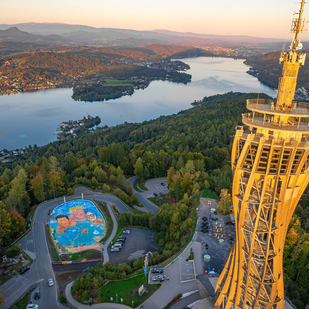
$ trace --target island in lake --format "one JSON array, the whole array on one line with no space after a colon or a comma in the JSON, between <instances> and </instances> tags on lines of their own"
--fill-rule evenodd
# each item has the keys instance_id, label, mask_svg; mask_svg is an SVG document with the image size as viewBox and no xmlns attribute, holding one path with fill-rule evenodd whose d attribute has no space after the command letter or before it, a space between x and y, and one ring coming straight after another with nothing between
<instances>
[{"instance_id":1,"label":"island in lake","mask_svg":"<svg viewBox=\"0 0 309 309\"><path fill-rule=\"evenodd\" d=\"M59 140L63 140L72 137L77 137L89 131L88 129L92 128L100 124L101 120L99 116L94 117L90 116L87 112L87 114L83 119L74 121L70 120L66 122L62 122L62 123L58 129L58 130L62 131L57 134L57 139Z\"/></svg>"}]
</instances>

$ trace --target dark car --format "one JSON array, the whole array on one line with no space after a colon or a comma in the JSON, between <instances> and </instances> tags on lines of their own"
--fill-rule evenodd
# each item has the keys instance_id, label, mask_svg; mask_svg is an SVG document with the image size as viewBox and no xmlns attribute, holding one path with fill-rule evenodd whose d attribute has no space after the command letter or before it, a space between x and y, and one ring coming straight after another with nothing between
<instances>
[{"instance_id":1,"label":"dark car","mask_svg":"<svg viewBox=\"0 0 309 309\"><path fill-rule=\"evenodd\" d=\"M166 184L162 183L160 184L163 186Z\"/></svg>"},{"instance_id":2,"label":"dark car","mask_svg":"<svg viewBox=\"0 0 309 309\"><path fill-rule=\"evenodd\" d=\"M161 268L154 268L150 271L153 273L163 273L163 269Z\"/></svg>"},{"instance_id":3,"label":"dark car","mask_svg":"<svg viewBox=\"0 0 309 309\"><path fill-rule=\"evenodd\" d=\"M153 193L153 194L156 198L157 194L157 193Z\"/></svg>"},{"instance_id":4,"label":"dark car","mask_svg":"<svg viewBox=\"0 0 309 309\"><path fill-rule=\"evenodd\" d=\"M20 271L20 274L23 274L30 269L30 266L25 266L27 267L23 267Z\"/></svg>"},{"instance_id":5,"label":"dark car","mask_svg":"<svg viewBox=\"0 0 309 309\"><path fill-rule=\"evenodd\" d=\"M41 292L37 291L34 296L35 301L36 300L40 299L40 293Z\"/></svg>"}]
</instances>

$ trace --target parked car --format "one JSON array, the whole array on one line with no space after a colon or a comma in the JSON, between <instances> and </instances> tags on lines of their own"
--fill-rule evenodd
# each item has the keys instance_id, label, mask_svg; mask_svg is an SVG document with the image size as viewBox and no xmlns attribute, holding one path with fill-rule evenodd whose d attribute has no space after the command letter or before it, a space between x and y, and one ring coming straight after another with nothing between
<instances>
[{"instance_id":1,"label":"parked car","mask_svg":"<svg viewBox=\"0 0 309 309\"><path fill-rule=\"evenodd\" d=\"M152 280L155 281L164 281L165 280L165 276L161 275L156 275L158 276L153 276Z\"/></svg>"},{"instance_id":2,"label":"parked car","mask_svg":"<svg viewBox=\"0 0 309 309\"><path fill-rule=\"evenodd\" d=\"M164 194L161 192L158 194L161 196Z\"/></svg>"},{"instance_id":3,"label":"parked car","mask_svg":"<svg viewBox=\"0 0 309 309\"><path fill-rule=\"evenodd\" d=\"M161 268L154 268L150 270L152 271L150 272L155 273L163 273L163 269Z\"/></svg>"},{"instance_id":4,"label":"parked car","mask_svg":"<svg viewBox=\"0 0 309 309\"><path fill-rule=\"evenodd\" d=\"M122 244L123 245L121 242L117 242L113 245L114 249L116 247L122 248Z\"/></svg>"},{"instance_id":5,"label":"parked car","mask_svg":"<svg viewBox=\"0 0 309 309\"><path fill-rule=\"evenodd\" d=\"M154 196L156 197L158 194L157 193L153 193Z\"/></svg>"},{"instance_id":6,"label":"parked car","mask_svg":"<svg viewBox=\"0 0 309 309\"><path fill-rule=\"evenodd\" d=\"M49 286L53 286L54 284L54 282L52 278L48 279L48 284Z\"/></svg>"},{"instance_id":7,"label":"parked car","mask_svg":"<svg viewBox=\"0 0 309 309\"><path fill-rule=\"evenodd\" d=\"M124 230L123 233L126 234L130 234L132 232L129 230Z\"/></svg>"},{"instance_id":8,"label":"parked car","mask_svg":"<svg viewBox=\"0 0 309 309\"><path fill-rule=\"evenodd\" d=\"M40 299L40 293L38 290L36 293L35 291L34 299L36 300Z\"/></svg>"},{"instance_id":9,"label":"parked car","mask_svg":"<svg viewBox=\"0 0 309 309\"><path fill-rule=\"evenodd\" d=\"M119 252L120 250L120 248L113 248L112 246L111 251L112 252Z\"/></svg>"},{"instance_id":10,"label":"parked car","mask_svg":"<svg viewBox=\"0 0 309 309\"><path fill-rule=\"evenodd\" d=\"M165 184L163 183L160 184L163 186L165 186Z\"/></svg>"},{"instance_id":11,"label":"parked car","mask_svg":"<svg viewBox=\"0 0 309 309\"><path fill-rule=\"evenodd\" d=\"M39 308L37 304L28 304L26 309L38 309Z\"/></svg>"},{"instance_id":12,"label":"parked car","mask_svg":"<svg viewBox=\"0 0 309 309\"><path fill-rule=\"evenodd\" d=\"M23 267L20 271L20 274L23 274L30 269L30 266L25 266L27 267Z\"/></svg>"}]
</instances>

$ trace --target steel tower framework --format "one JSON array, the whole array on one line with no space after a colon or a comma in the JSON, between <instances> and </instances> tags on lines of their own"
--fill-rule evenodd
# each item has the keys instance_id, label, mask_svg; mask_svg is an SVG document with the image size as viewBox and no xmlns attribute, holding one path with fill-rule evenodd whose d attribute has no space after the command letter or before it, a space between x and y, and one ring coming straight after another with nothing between
<instances>
[{"instance_id":1,"label":"steel tower framework","mask_svg":"<svg viewBox=\"0 0 309 309\"><path fill-rule=\"evenodd\" d=\"M289 52L281 52L279 63L283 62L282 76L279 80L277 101L261 99L247 100L247 108L250 112L242 115L242 120L245 127L237 127L232 150L233 185L232 191L233 205L235 217L236 237L230 251L224 268L219 278L216 288L217 299L214 308L284 308L283 257L284 245L288 226L296 206L309 181L309 103L298 103L293 101L296 85L299 66L304 64L306 55L296 51L302 48L298 35L303 31L305 22L302 17L305 0L302 0L300 9L297 18L293 19L291 32L295 33Z\"/></svg>"}]
</instances>

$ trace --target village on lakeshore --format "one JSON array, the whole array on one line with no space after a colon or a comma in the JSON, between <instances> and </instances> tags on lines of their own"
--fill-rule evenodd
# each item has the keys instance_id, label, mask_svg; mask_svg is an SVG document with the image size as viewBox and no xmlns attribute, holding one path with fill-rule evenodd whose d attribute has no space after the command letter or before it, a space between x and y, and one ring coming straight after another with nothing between
<instances>
[{"instance_id":1,"label":"village on lakeshore","mask_svg":"<svg viewBox=\"0 0 309 309\"><path fill-rule=\"evenodd\" d=\"M99 116L94 117L90 116L87 112L87 114L83 119L74 121L70 120L66 122L62 122L59 129L58 130L62 131L57 134L57 139L59 140L63 140L72 137L77 137L84 133L88 132L90 128L92 128L100 124L101 120Z\"/></svg>"}]
</instances>

